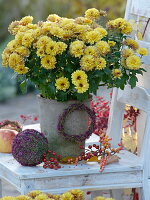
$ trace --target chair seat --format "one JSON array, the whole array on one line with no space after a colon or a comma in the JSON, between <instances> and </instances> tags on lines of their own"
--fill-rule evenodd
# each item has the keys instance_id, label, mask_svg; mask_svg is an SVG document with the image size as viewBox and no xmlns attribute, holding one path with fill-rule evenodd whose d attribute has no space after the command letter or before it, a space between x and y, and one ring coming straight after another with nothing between
<instances>
[{"instance_id":1,"label":"chair seat","mask_svg":"<svg viewBox=\"0 0 150 200\"><path fill-rule=\"evenodd\" d=\"M127 151L123 150L117 155L120 157L119 162L111 164L106 166L104 172L100 173L100 168L98 164L93 162L91 163L86 163L78 164L77 166L73 165L62 165L62 168L58 170L48 169L43 169L42 164L35 167L26 167L22 166L13 158L11 154L6 154L0 153L0 174L1 178L7 180L16 186L20 192L22 185L22 181L26 186L26 183L29 190L38 189L42 190L46 192L60 193L66 191L70 189L77 188L85 190L96 190L118 188L132 188L132 186L137 187L142 187L142 166L138 157Z\"/></svg>"}]
</instances>

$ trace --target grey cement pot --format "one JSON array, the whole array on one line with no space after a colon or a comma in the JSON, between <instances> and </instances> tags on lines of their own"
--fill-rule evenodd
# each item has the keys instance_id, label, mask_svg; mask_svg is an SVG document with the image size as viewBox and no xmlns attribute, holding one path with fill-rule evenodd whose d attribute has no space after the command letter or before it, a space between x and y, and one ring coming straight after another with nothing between
<instances>
[{"instance_id":1,"label":"grey cement pot","mask_svg":"<svg viewBox=\"0 0 150 200\"><path fill-rule=\"evenodd\" d=\"M41 131L47 136L49 143L49 149L54 151L64 157L73 156L73 157L77 156L81 155L80 154L83 150L80 149L80 145L85 145L85 142L78 143L74 142L71 142L67 140L57 132L57 126L59 117L63 112L70 104L79 103L78 101L57 102L56 100L45 99L39 95L38 94L39 105L40 121ZM87 113L83 111L75 111L69 115L66 119L65 124L65 132L70 135L75 134L80 134L85 132L88 128L88 123L89 117ZM90 107L90 105L91 99L87 100L88 101L83 102L86 106Z\"/></svg>"}]
</instances>

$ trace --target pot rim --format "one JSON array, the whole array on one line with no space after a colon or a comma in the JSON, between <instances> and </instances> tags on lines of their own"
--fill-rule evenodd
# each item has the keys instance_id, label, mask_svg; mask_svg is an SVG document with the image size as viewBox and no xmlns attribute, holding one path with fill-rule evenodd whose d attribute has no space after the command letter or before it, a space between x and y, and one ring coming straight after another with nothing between
<instances>
[{"instance_id":1,"label":"pot rim","mask_svg":"<svg viewBox=\"0 0 150 200\"><path fill-rule=\"evenodd\" d=\"M78 100L70 100L62 102L63 101L59 101L52 99L48 99L44 97L41 96L41 94L38 94L37 97L39 101L45 101L47 104L49 102L57 104L56 103L60 104L59 103L69 104L70 103L74 103L78 102L83 103L92 101L92 95L90 95L90 97L82 102L81 102Z\"/></svg>"}]
</instances>

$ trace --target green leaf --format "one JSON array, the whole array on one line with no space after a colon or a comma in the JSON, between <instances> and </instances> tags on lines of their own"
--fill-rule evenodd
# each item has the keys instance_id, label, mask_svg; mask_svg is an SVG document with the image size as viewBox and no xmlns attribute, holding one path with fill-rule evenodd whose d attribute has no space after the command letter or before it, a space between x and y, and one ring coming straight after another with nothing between
<instances>
[{"instance_id":1,"label":"green leaf","mask_svg":"<svg viewBox=\"0 0 150 200\"><path fill-rule=\"evenodd\" d=\"M52 82L48 87L47 93L48 91L48 96L50 96L50 98L54 99L55 97L56 88L55 87Z\"/></svg>"},{"instance_id":2,"label":"green leaf","mask_svg":"<svg viewBox=\"0 0 150 200\"><path fill-rule=\"evenodd\" d=\"M67 101L67 93L63 91L58 91L56 95L58 101Z\"/></svg>"},{"instance_id":3,"label":"green leaf","mask_svg":"<svg viewBox=\"0 0 150 200\"><path fill-rule=\"evenodd\" d=\"M141 71L147 72L144 68L140 68Z\"/></svg>"},{"instance_id":4,"label":"green leaf","mask_svg":"<svg viewBox=\"0 0 150 200\"><path fill-rule=\"evenodd\" d=\"M108 75L112 74L111 73L111 70L110 69L106 67L105 69L104 67L104 72Z\"/></svg>"},{"instance_id":5,"label":"green leaf","mask_svg":"<svg viewBox=\"0 0 150 200\"><path fill-rule=\"evenodd\" d=\"M77 95L77 100L81 101L82 102L87 99L88 99L88 93L87 92L80 94L81 93L77 93L76 97Z\"/></svg>"},{"instance_id":6,"label":"green leaf","mask_svg":"<svg viewBox=\"0 0 150 200\"><path fill-rule=\"evenodd\" d=\"M136 83L138 80L136 76L132 76L129 80L129 85L130 83L132 89L133 88L136 86Z\"/></svg>"},{"instance_id":7,"label":"green leaf","mask_svg":"<svg viewBox=\"0 0 150 200\"><path fill-rule=\"evenodd\" d=\"M25 94L27 91L27 81L25 80L20 84L20 88L23 94Z\"/></svg>"}]
</instances>

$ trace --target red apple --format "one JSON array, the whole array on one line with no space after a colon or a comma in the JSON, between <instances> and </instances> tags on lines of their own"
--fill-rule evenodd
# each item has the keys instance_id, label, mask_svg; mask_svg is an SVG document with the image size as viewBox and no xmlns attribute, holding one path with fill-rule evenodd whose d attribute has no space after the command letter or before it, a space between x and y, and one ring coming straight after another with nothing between
<instances>
[{"instance_id":1,"label":"red apple","mask_svg":"<svg viewBox=\"0 0 150 200\"><path fill-rule=\"evenodd\" d=\"M14 139L18 132L16 130L6 129L0 129L0 153L11 153L12 151L12 144Z\"/></svg>"}]
</instances>

